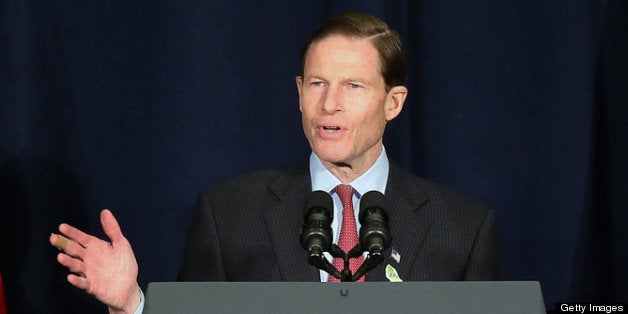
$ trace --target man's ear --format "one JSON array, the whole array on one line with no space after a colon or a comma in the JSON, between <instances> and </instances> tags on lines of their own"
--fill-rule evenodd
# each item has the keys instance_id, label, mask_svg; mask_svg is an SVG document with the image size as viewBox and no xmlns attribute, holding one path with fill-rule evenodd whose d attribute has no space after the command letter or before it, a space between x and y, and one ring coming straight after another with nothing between
<instances>
[{"instance_id":1,"label":"man's ear","mask_svg":"<svg viewBox=\"0 0 628 314\"><path fill-rule=\"evenodd\" d=\"M299 109L302 113L301 101L301 97L303 82L303 77L301 76L296 76L295 80L296 82L298 92L299 100Z\"/></svg>"},{"instance_id":2,"label":"man's ear","mask_svg":"<svg viewBox=\"0 0 628 314\"><path fill-rule=\"evenodd\" d=\"M397 117L401 111L404 103L408 93L407 87L403 86L393 86L388 93L385 106L385 116L387 121L390 121Z\"/></svg>"}]
</instances>

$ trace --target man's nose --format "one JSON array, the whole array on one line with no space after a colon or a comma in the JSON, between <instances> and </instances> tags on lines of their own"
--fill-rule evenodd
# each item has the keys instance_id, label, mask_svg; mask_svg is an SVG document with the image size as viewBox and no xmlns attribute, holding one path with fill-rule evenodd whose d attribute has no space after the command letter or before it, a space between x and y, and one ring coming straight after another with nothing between
<instances>
[{"instance_id":1,"label":"man's nose","mask_svg":"<svg viewBox=\"0 0 628 314\"><path fill-rule=\"evenodd\" d=\"M325 93L322 105L322 110L327 113L332 114L337 111L341 111L342 107L340 99L340 93L337 87L329 87Z\"/></svg>"}]
</instances>

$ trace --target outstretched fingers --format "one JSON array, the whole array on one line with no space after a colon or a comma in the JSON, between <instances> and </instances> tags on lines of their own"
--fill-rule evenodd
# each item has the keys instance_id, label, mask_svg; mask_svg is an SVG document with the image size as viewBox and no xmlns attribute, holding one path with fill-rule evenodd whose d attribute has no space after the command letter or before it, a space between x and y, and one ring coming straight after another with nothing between
<instances>
[{"instance_id":1,"label":"outstretched fingers","mask_svg":"<svg viewBox=\"0 0 628 314\"><path fill-rule=\"evenodd\" d=\"M67 281L74 286L85 291L107 305L112 309L135 309L140 299L140 293L137 287L137 277L138 267L130 243L123 235L116 219L109 210L103 210L100 215L100 219L104 232L109 238L110 242L97 238L67 224L61 224L59 228L60 234L51 234L49 239L50 243L62 251L57 256L57 261L71 272L67 277Z\"/></svg>"}]
</instances>

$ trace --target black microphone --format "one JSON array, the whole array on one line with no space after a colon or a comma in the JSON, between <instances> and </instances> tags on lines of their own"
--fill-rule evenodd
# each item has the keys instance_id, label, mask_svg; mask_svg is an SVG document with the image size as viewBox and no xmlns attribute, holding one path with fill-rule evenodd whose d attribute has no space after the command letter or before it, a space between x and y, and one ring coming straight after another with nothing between
<instances>
[{"instance_id":1,"label":"black microphone","mask_svg":"<svg viewBox=\"0 0 628 314\"><path fill-rule=\"evenodd\" d=\"M385 198L383 194L377 191L369 191L362 196L360 202L360 209L358 217L361 224L359 235L360 241L359 247L357 246L350 253L352 257L365 251L369 252L365 260L362 264L351 277L350 281L356 281L369 271L381 264L384 260L384 256L383 251L390 245L392 238L388 222L388 218L385 209Z\"/></svg>"},{"instance_id":2,"label":"black microphone","mask_svg":"<svg viewBox=\"0 0 628 314\"><path fill-rule=\"evenodd\" d=\"M304 218L304 224L301 229L300 234L300 239L301 245L308 253L310 257L318 256L320 258L325 251L329 251L332 245L332 234L331 223L333 219L333 201L330 195L326 191L317 190L308 195L305 201Z\"/></svg>"},{"instance_id":3,"label":"black microphone","mask_svg":"<svg viewBox=\"0 0 628 314\"><path fill-rule=\"evenodd\" d=\"M373 257L378 256L383 258L383 251L390 245L392 238L387 215L384 209L386 206L385 201L385 197L380 191L369 191L362 196L360 202L359 220L361 224L359 235L360 241L360 245L362 249L369 252Z\"/></svg>"},{"instance_id":4,"label":"black microphone","mask_svg":"<svg viewBox=\"0 0 628 314\"><path fill-rule=\"evenodd\" d=\"M308 264L322 270L339 279L343 278L341 273L331 264L323 254L323 252L328 252L335 257L341 257L344 252L336 245L332 245L332 234L331 223L333 220L333 201L330 195L324 191L319 190L313 192L308 195L305 201L304 218L304 224L300 231L300 239L301 245L308 254Z\"/></svg>"}]
</instances>

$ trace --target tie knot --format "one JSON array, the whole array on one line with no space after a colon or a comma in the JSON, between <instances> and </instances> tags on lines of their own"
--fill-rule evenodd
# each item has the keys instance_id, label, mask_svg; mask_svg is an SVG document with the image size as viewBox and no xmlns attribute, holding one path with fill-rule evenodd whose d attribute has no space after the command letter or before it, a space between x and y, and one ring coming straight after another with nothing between
<instances>
[{"instance_id":1,"label":"tie knot","mask_svg":"<svg viewBox=\"0 0 628 314\"><path fill-rule=\"evenodd\" d=\"M336 186L334 190L338 195L343 205L350 204L352 204L352 198L355 191L353 187L350 185L345 184L341 184Z\"/></svg>"}]
</instances>

